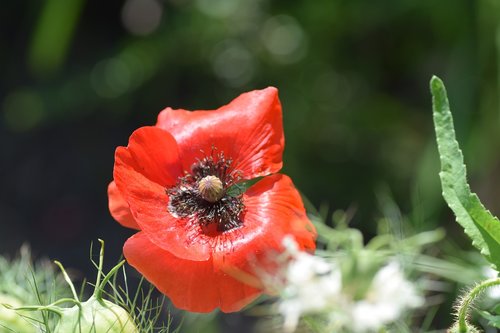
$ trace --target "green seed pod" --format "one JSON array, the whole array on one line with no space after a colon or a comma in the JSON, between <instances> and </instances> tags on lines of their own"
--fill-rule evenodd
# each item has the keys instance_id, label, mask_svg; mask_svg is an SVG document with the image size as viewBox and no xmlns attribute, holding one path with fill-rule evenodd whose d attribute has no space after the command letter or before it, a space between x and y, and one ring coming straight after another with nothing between
<instances>
[{"instance_id":1,"label":"green seed pod","mask_svg":"<svg viewBox=\"0 0 500 333\"><path fill-rule=\"evenodd\" d=\"M0 294L0 333L16 332L23 333L28 333L34 331L34 326L25 318L17 311L6 307L1 304L6 304L13 308L21 306L21 304L19 300L13 297L4 294Z\"/></svg>"},{"instance_id":2,"label":"green seed pod","mask_svg":"<svg viewBox=\"0 0 500 333\"><path fill-rule=\"evenodd\" d=\"M107 300L99 300L93 296L90 299L71 308L62 309L60 319L53 333L71 333L75 332L82 333L139 333L139 332L128 312L121 307Z\"/></svg>"}]
</instances>

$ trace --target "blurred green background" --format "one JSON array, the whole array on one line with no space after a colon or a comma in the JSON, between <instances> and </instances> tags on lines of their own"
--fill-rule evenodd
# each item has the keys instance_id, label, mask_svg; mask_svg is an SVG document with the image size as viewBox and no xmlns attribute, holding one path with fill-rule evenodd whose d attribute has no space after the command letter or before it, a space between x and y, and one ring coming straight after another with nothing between
<instances>
[{"instance_id":1,"label":"blurred green background","mask_svg":"<svg viewBox=\"0 0 500 333\"><path fill-rule=\"evenodd\" d=\"M283 171L292 177L296 185L316 207L323 205L330 210L353 210L352 226L362 229L368 238L376 233L376 220L381 214L377 198L381 188L388 189L415 232L445 226L451 239L466 250L470 244L443 203L438 176L438 161L432 125L429 80L432 74L440 75L447 85L458 134L464 151L472 187L494 213L500 214L500 122L498 85L500 53L500 2L493 0L398 0L376 1L348 0L143 0L101 1L75 0L3 1L0 13L0 253L13 253L25 240L31 243L37 253L51 256L83 270L88 269L88 249L91 239L105 238L109 252L118 257L124 240L133 233L114 223L107 210L106 186L112 178L114 148L127 143L128 136L138 127L153 124L159 111L166 107L193 109L213 109L227 103L242 92L272 85L278 87L284 111L286 146Z\"/></svg>"}]
</instances>

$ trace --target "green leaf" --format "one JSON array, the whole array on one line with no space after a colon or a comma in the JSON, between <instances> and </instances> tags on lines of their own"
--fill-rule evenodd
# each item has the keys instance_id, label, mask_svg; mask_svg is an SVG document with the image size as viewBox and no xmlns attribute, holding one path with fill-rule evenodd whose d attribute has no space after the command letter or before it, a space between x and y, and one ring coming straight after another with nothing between
<instances>
[{"instance_id":1,"label":"green leaf","mask_svg":"<svg viewBox=\"0 0 500 333\"><path fill-rule=\"evenodd\" d=\"M433 115L438 147L441 163L440 177L444 198L455 215L458 223L464 228L465 232L472 240L472 244L498 269L500 268L500 221L484 208L476 194L472 193L467 182L465 166L462 153L456 140L452 117L446 92L443 82L435 76L431 80L430 85L433 98Z\"/></svg>"},{"instance_id":2,"label":"green leaf","mask_svg":"<svg viewBox=\"0 0 500 333\"><path fill-rule=\"evenodd\" d=\"M484 318L488 320L488 325L496 328L500 328L500 316L496 316L486 311L478 310L476 311Z\"/></svg>"},{"instance_id":3,"label":"green leaf","mask_svg":"<svg viewBox=\"0 0 500 333\"><path fill-rule=\"evenodd\" d=\"M230 196L237 197L245 193L248 188L249 188L262 179L264 177L258 177L253 179L240 182L235 184L228 188L227 193Z\"/></svg>"}]
</instances>

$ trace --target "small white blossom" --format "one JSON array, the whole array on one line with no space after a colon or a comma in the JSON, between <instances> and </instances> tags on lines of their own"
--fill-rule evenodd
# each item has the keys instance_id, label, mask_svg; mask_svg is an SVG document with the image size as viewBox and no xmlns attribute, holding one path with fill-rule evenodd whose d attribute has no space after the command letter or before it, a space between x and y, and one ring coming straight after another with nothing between
<instances>
[{"instance_id":1,"label":"small white blossom","mask_svg":"<svg viewBox=\"0 0 500 333\"><path fill-rule=\"evenodd\" d=\"M301 315L310 313L323 312L334 305L340 294L342 283L340 270L333 264L329 263L323 259L307 253L299 251L294 240L287 237L283 240L283 244L291 256L291 260L286 269L285 275L286 285L282 291L282 300L279 306L279 312L284 316L284 332L293 332L297 325Z\"/></svg>"},{"instance_id":2,"label":"small white blossom","mask_svg":"<svg viewBox=\"0 0 500 333\"><path fill-rule=\"evenodd\" d=\"M418 307L423 305L424 299L418 294L416 289L412 283L405 278L399 264L395 262L391 262L377 272L363 300L355 302L352 307L352 321L354 332L371 332L379 330L384 325L390 323L398 319L405 310Z\"/></svg>"},{"instance_id":3,"label":"small white blossom","mask_svg":"<svg viewBox=\"0 0 500 333\"><path fill-rule=\"evenodd\" d=\"M282 241L285 248L285 264L281 275L274 282L281 280L281 284L274 285L275 290L279 291L281 298L278 304L278 311L284 318L283 329L285 333L294 332L302 315L316 315L323 316L323 324L326 325L325 331L332 332L342 332L346 331L358 333L377 332L384 326L398 320L406 310L419 307L424 304L424 299L418 292L413 283L406 279L400 266L397 262L391 261L377 271L373 278L357 275L366 273L364 271L350 270L343 272L340 267L351 267L342 265L341 258L333 261L301 251L292 237L287 237ZM343 260L350 260L348 256Z\"/></svg>"}]
</instances>

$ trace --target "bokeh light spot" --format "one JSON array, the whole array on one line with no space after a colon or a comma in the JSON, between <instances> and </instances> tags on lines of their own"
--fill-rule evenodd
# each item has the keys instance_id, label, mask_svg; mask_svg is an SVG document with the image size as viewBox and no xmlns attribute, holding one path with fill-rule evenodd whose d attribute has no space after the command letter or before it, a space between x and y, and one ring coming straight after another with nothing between
<instances>
[{"instance_id":1,"label":"bokeh light spot","mask_svg":"<svg viewBox=\"0 0 500 333\"><path fill-rule=\"evenodd\" d=\"M196 3L198 9L203 13L210 16L217 18L226 18L236 13L240 5L240 0L197 0Z\"/></svg>"},{"instance_id":2,"label":"bokeh light spot","mask_svg":"<svg viewBox=\"0 0 500 333\"><path fill-rule=\"evenodd\" d=\"M159 27L163 12L163 8L157 0L127 0L123 6L121 16L124 27L133 35L144 36L148 35L155 31Z\"/></svg>"},{"instance_id":3,"label":"bokeh light spot","mask_svg":"<svg viewBox=\"0 0 500 333\"><path fill-rule=\"evenodd\" d=\"M39 94L32 90L25 89L23 90L19 90L12 92L6 96L3 105L4 117L7 125L12 131L22 132L32 130L41 123L45 115L44 110L44 104Z\"/></svg>"},{"instance_id":4,"label":"bokeh light spot","mask_svg":"<svg viewBox=\"0 0 500 333\"><path fill-rule=\"evenodd\" d=\"M267 50L277 62L286 63L294 63L301 59L306 53L307 49L306 36L302 28L294 18L286 15L279 15L268 19L264 25L261 34L263 42Z\"/></svg>"},{"instance_id":5,"label":"bokeh light spot","mask_svg":"<svg viewBox=\"0 0 500 333\"><path fill-rule=\"evenodd\" d=\"M217 45L212 61L213 68L216 75L225 81L228 85L236 87L236 86L240 86L250 81L254 74L255 68L255 61L253 55L239 42L231 40L227 40Z\"/></svg>"},{"instance_id":6,"label":"bokeh light spot","mask_svg":"<svg viewBox=\"0 0 500 333\"><path fill-rule=\"evenodd\" d=\"M91 73L91 82L94 89L98 95L108 98L114 98L119 96L126 92L131 88L132 76L131 70L127 63L118 58L107 59L96 64Z\"/></svg>"}]
</instances>

